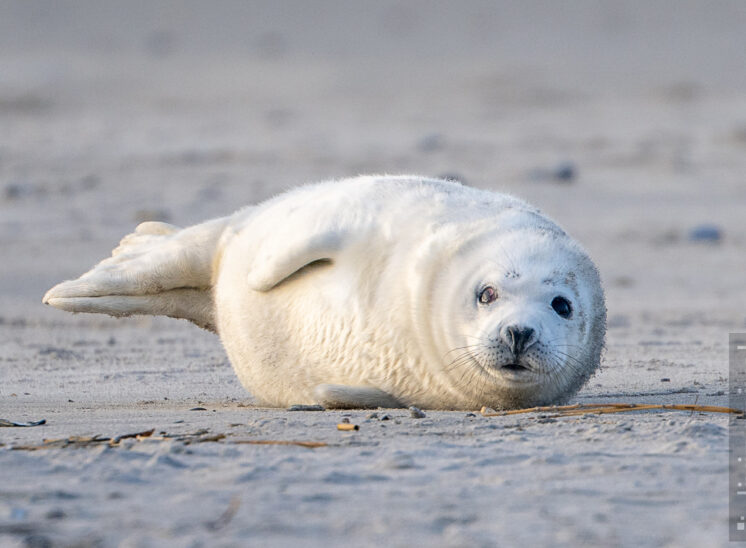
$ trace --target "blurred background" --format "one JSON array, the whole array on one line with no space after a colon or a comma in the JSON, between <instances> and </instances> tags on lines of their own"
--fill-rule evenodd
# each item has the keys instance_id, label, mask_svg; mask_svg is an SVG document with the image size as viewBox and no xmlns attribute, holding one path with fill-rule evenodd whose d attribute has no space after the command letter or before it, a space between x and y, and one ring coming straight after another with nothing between
<instances>
[{"instance_id":1,"label":"blurred background","mask_svg":"<svg viewBox=\"0 0 746 548\"><path fill-rule=\"evenodd\" d=\"M585 245L601 271L607 295L609 326L603 367L573 400L728 405L728 332L746 332L746 2L742 0L587 0L227 1L1 0L0 5L0 418L49 421L45 429L2 429L0 536L17 545L28 531L67 539L68 546L100 546L96 537L118 545L213 545L217 542L329 546L342 537L366 545L492 546L496 543L583 546L724 546L727 528L727 440L724 418L690 414L630 416L521 427L519 422L480 423L450 412L394 427L368 445L372 424L328 453L237 450L222 444L192 445L195 455L154 445L152 455L126 450L9 451L11 445L47 437L203 428L234 432L271 439L317 439L337 415L251 410L251 396L239 385L217 337L180 320L69 315L40 304L47 288L78 275L103 258L141 221L160 219L182 226L223 215L302 183L372 173L405 173L458 178L468 185L513 193L540 207ZM232 492L245 498L232 526L219 536L203 520L230 513ZM25 546L48 546L45 536Z\"/></svg>"},{"instance_id":2,"label":"blurred background","mask_svg":"<svg viewBox=\"0 0 746 548\"><path fill-rule=\"evenodd\" d=\"M660 355L650 341L684 340L698 347L683 346L667 357L723 370L728 331L745 328L746 213L746 4L742 0L700 1L413 1L149 2L19 0L0 3L0 316L10 341L27 336L22 326L115 325L99 317L69 317L40 305L41 295L54 283L77 275L108 254L122 236L143 220L165 220L182 226L224 214L298 184L365 173L412 173L460 178L465 184L515 193L539 206L585 245L599 265L607 288L610 324L607 365Z\"/></svg>"}]
</instances>

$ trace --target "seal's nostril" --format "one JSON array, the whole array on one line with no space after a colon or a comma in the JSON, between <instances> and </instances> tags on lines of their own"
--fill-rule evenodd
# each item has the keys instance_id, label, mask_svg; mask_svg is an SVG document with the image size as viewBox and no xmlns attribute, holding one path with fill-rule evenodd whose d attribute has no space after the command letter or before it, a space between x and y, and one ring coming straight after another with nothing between
<instances>
[{"instance_id":1,"label":"seal's nostril","mask_svg":"<svg viewBox=\"0 0 746 548\"><path fill-rule=\"evenodd\" d=\"M534 329L522 326L509 326L505 329L506 333L506 341L515 355L521 354L529 344L534 334Z\"/></svg>"}]
</instances>

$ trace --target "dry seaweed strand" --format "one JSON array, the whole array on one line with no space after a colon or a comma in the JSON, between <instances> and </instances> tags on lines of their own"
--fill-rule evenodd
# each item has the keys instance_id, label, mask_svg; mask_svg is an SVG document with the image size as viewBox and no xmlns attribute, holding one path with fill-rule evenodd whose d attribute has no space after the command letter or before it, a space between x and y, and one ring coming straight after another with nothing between
<instances>
[{"instance_id":1,"label":"dry seaweed strand","mask_svg":"<svg viewBox=\"0 0 746 548\"><path fill-rule=\"evenodd\" d=\"M502 411L493 411L483 406L480 412L482 416L491 417L531 413L551 413L556 417L590 414L606 414L632 411L653 410L680 411L738 414L744 414L743 410L726 407L716 406L685 404L644 404L622 403L596 403L592 404L577 404L562 406L548 406Z\"/></svg>"},{"instance_id":2,"label":"dry seaweed strand","mask_svg":"<svg viewBox=\"0 0 746 548\"><path fill-rule=\"evenodd\" d=\"M279 440L233 440L229 443L240 444L265 445L294 445L309 448L327 447L329 445L325 442L305 441Z\"/></svg>"},{"instance_id":3,"label":"dry seaweed strand","mask_svg":"<svg viewBox=\"0 0 746 548\"><path fill-rule=\"evenodd\" d=\"M16 450L33 451L47 449L73 447L85 447L104 444L109 444L113 439L109 437L101 437L97 435L93 436L73 436L61 439L44 439L40 445L15 445L10 448Z\"/></svg>"},{"instance_id":4,"label":"dry seaweed strand","mask_svg":"<svg viewBox=\"0 0 746 548\"><path fill-rule=\"evenodd\" d=\"M121 435L113 437L109 437L97 435L89 436L71 436L67 438L55 439L43 439L42 444L36 445L20 445L11 447L12 450L18 450L33 451L45 449L73 447L87 447L105 444L115 448L120 445L121 440L132 438L141 441L152 436L154 429L135 433Z\"/></svg>"},{"instance_id":5,"label":"dry seaweed strand","mask_svg":"<svg viewBox=\"0 0 746 548\"><path fill-rule=\"evenodd\" d=\"M110 441L109 445L114 446L118 445L122 439L128 439L133 438L138 441L142 441L142 439L151 437L155 430L154 428L149 430L132 434L128 434L117 436Z\"/></svg>"},{"instance_id":6,"label":"dry seaweed strand","mask_svg":"<svg viewBox=\"0 0 746 548\"><path fill-rule=\"evenodd\" d=\"M106 445L113 447L118 447L123 439L133 439L139 442L148 440L158 442L172 440L188 445L194 443L219 442L227 437L225 433L209 434L208 430L203 429L188 434L172 435L162 431L160 435L154 436L155 428L145 431L111 437L97 435L89 436L74 436L58 439L44 439L40 445L16 445L11 447L12 450L34 451L46 449L77 447L88 447ZM328 445L324 442L285 440L232 440L228 443L241 444L270 445L293 445L311 448L324 447Z\"/></svg>"}]
</instances>

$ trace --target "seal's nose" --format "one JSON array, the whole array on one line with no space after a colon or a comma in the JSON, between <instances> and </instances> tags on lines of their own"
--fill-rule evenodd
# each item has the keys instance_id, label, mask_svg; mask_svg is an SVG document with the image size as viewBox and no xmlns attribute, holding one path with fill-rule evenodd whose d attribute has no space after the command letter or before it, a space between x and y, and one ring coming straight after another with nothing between
<instances>
[{"instance_id":1,"label":"seal's nose","mask_svg":"<svg viewBox=\"0 0 746 548\"><path fill-rule=\"evenodd\" d=\"M514 355L517 356L522 353L534 342L535 338L534 336L535 332L533 328L515 325L511 325L504 328L502 336L503 340L509 345Z\"/></svg>"}]
</instances>

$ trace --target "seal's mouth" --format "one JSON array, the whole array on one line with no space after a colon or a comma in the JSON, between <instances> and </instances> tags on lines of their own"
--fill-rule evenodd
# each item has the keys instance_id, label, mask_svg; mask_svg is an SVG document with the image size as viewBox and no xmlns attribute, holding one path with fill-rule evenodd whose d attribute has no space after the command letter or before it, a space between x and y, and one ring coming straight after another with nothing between
<instances>
[{"instance_id":1,"label":"seal's mouth","mask_svg":"<svg viewBox=\"0 0 746 548\"><path fill-rule=\"evenodd\" d=\"M513 372L517 373L530 371L530 368L518 363L509 363L501 366L501 370Z\"/></svg>"}]
</instances>

